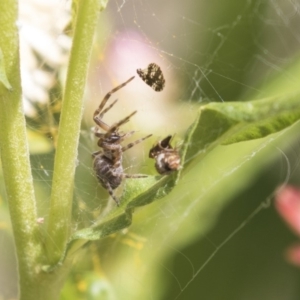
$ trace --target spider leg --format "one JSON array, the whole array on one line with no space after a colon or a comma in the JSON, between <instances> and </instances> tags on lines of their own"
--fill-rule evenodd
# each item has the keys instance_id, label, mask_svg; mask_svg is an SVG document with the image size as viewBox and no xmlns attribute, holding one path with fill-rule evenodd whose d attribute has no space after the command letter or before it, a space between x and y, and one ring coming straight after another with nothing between
<instances>
[{"instance_id":1,"label":"spider leg","mask_svg":"<svg viewBox=\"0 0 300 300\"><path fill-rule=\"evenodd\" d=\"M125 139L129 137L135 133L137 131L131 131L122 135L120 133L120 137L119 142L121 142ZM99 138L105 138L106 133L102 133L98 131L94 131L95 136Z\"/></svg>"},{"instance_id":2,"label":"spider leg","mask_svg":"<svg viewBox=\"0 0 300 300\"><path fill-rule=\"evenodd\" d=\"M113 199L116 203L118 207L120 204L120 202L116 196L115 196L112 188L108 181L104 180L106 181L102 180L102 182L103 182L105 186L108 191L109 194Z\"/></svg>"},{"instance_id":3,"label":"spider leg","mask_svg":"<svg viewBox=\"0 0 300 300\"><path fill-rule=\"evenodd\" d=\"M127 133L122 136L119 141L121 142L125 139L133 135L136 131L131 131Z\"/></svg>"},{"instance_id":4,"label":"spider leg","mask_svg":"<svg viewBox=\"0 0 300 300\"><path fill-rule=\"evenodd\" d=\"M106 131L108 131L110 128L110 126L104 122L96 116L96 117L93 118L95 123L101 128ZM97 131L94 132L97 137ZM99 129L98 127L97 129Z\"/></svg>"},{"instance_id":5,"label":"spider leg","mask_svg":"<svg viewBox=\"0 0 300 300\"><path fill-rule=\"evenodd\" d=\"M110 136L112 132L114 132L122 125L129 121L129 120L133 115L137 113L137 111L135 111L123 119L111 126L107 132L104 136L105 138Z\"/></svg>"},{"instance_id":6,"label":"spider leg","mask_svg":"<svg viewBox=\"0 0 300 300\"><path fill-rule=\"evenodd\" d=\"M169 135L158 143L160 148L163 149L172 149L172 146L170 144L171 138L172 140L172 135Z\"/></svg>"},{"instance_id":7,"label":"spider leg","mask_svg":"<svg viewBox=\"0 0 300 300\"><path fill-rule=\"evenodd\" d=\"M123 174L123 176L122 174L123 178L144 178L148 177L148 175L144 175L134 174Z\"/></svg>"},{"instance_id":8,"label":"spider leg","mask_svg":"<svg viewBox=\"0 0 300 300\"><path fill-rule=\"evenodd\" d=\"M99 114L99 118L102 119L103 115L113 107L118 100L117 98L115 101L114 101L106 108Z\"/></svg>"},{"instance_id":9,"label":"spider leg","mask_svg":"<svg viewBox=\"0 0 300 300\"><path fill-rule=\"evenodd\" d=\"M103 129L107 131L109 130L110 126L106 124L106 123L102 121L102 118L106 112L112 108L118 100L118 99L116 100L100 113L98 115L94 115L93 119L96 124Z\"/></svg>"},{"instance_id":10,"label":"spider leg","mask_svg":"<svg viewBox=\"0 0 300 300\"><path fill-rule=\"evenodd\" d=\"M143 138L137 140L131 143L130 143L127 145L123 147L122 148L122 152L124 152L129 149L136 145L137 144L138 144L148 138L152 136L152 134L149 135Z\"/></svg>"},{"instance_id":11,"label":"spider leg","mask_svg":"<svg viewBox=\"0 0 300 300\"><path fill-rule=\"evenodd\" d=\"M92 157L95 158L97 155L102 153L102 150L97 151L92 153Z\"/></svg>"},{"instance_id":12,"label":"spider leg","mask_svg":"<svg viewBox=\"0 0 300 300\"><path fill-rule=\"evenodd\" d=\"M105 149L109 151L112 156L116 156L115 155L113 152L113 151L117 151L118 152L122 151L120 144L123 140L129 137L135 133L135 131L131 131L127 133L125 133L122 137L121 135L119 141L118 139L118 144L113 144L105 143ZM105 137L105 134L101 133L95 133L96 136L100 138L97 144L99 147L103 148L103 141ZM103 153L103 151L99 151L92 154L92 157L94 157L99 153Z\"/></svg>"},{"instance_id":13,"label":"spider leg","mask_svg":"<svg viewBox=\"0 0 300 300\"><path fill-rule=\"evenodd\" d=\"M134 79L134 76L130 78L130 79L116 87L106 94L99 106L94 113L93 118L95 119L96 116L99 115L105 105L109 99L112 94L116 92L123 87L127 85L130 81Z\"/></svg>"}]
</instances>

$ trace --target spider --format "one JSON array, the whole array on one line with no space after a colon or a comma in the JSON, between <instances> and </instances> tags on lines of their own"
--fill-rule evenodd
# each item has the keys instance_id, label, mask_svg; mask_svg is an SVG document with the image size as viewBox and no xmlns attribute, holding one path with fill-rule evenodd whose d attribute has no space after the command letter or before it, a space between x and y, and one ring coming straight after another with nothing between
<instances>
[{"instance_id":1,"label":"spider","mask_svg":"<svg viewBox=\"0 0 300 300\"><path fill-rule=\"evenodd\" d=\"M97 177L103 187L108 190L108 192L113 199L117 203L118 207L120 203L118 199L114 194L113 190L119 186L124 178L140 178L147 177L146 175L132 174L125 174L123 169L122 162L123 152L129 149L153 135L151 134L146 136L124 146L120 143L135 133L135 131L131 131L126 133L119 132L119 127L128 122L132 116L136 114L136 111L112 125L111 126L102 121L104 114L112 108L118 100L116 100L106 108L104 110L104 107L111 95L126 85L135 78L133 76L125 82L116 87L106 94L99 106L95 111L93 117L94 122L98 125L94 132L95 136L99 139L97 145L102 149L92 154L94 161L93 167ZM98 132L100 128L107 132L105 133Z\"/></svg>"},{"instance_id":2,"label":"spider","mask_svg":"<svg viewBox=\"0 0 300 300\"><path fill-rule=\"evenodd\" d=\"M180 157L178 152L176 148L175 149L169 144L172 138L171 134L165 138L157 143L156 145L151 148L149 152L149 156L150 158L154 158L156 160L155 165L155 167L158 173L162 175L166 175L178 170L181 168L180 161Z\"/></svg>"},{"instance_id":3,"label":"spider","mask_svg":"<svg viewBox=\"0 0 300 300\"><path fill-rule=\"evenodd\" d=\"M144 69L137 69L137 73L145 83L151 87L156 91L162 91L165 85L165 80L161 69L157 64L153 63L151 63Z\"/></svg>"}]
</instances>

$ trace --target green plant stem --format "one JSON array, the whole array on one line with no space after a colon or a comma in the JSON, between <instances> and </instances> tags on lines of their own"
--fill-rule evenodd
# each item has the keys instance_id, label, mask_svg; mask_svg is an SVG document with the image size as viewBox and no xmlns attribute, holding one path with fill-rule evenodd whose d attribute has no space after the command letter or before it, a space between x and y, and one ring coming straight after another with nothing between
<instances>
[{"instance_id":1,"label":"green plant stem","mask_svg":"<svg viewBox=\"0 0 300 300\"><path fill-rule=\"evenodd\" d=\"M26 296L34 294L36 271L36 267L41 254L41 246L39 236L37 220L37 213L33 185L33 181L30 166L28 145L27 141L25 119L22 111L19 63L18 31L16 25L18 7L16 0L7 0L1 2L0 18L0 26L1 30L0 39L0 45L2 52L2 65L4 66L7 77L12 89L7 89L0 81L0 150L3 173L8 201L15 241L19 272L20 289L21 299L27 299Z\"/></svg>"},{"instance_id":2,"label":"green plant stem","mask_svg":"<svg viewBox=\"0 0 300 300\"><path fill-rule=\"evenodd\" d=\"M98 15L100 8L100 0L80 0L78 3L77 18L75 23L73 43L68 69L64 95L63 99L56 154L54 168L50 210L48 223L46 244L48 263L51 265L57 264L64 255L67 242L69 238L71 225L71 214L73 194L73 185L75 172L81 120L83 108L83 97L94 35L96 28Z\"/></svg>"}]
</instances>

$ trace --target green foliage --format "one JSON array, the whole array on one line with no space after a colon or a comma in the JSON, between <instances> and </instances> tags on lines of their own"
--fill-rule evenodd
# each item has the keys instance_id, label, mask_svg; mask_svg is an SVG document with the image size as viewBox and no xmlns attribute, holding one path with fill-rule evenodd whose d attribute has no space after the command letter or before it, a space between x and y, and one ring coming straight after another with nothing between
<instances>
[{"instance_id":1,"label":"green foliage","mask_svg":"<svg viewBox=\"0 0 300 300\"><path fill-rule=\"evenodd\" d=\"M74 179L76 165L77 151L79 139L81 119L83 107L83 97L94 35L96 28L100 6L99 0L91 1L80 1L77 14L72 47L62 105L57 146L55 157L54 171L51 195L50 211L49 216L46 243L48 250L48 258L51 265L58 263L65 252L66 244L69 238L70 232L71 215L73 195Z\"/></svg>"},{"instance_id":2,"label":"green foliage","mask_svg":"<svg viewBox=\"0 0 300 300\"><path fill-rule=\"evenodd\" d=\"M13 26L16 18L16 7L12 6L9 22L14 44L9 45L9 38L0 55L1 129L0 142L4 176L14 231L20 269L21 299L29 295L38 299L49 288L49 293L43 298L52 300L59 297L59 291L72 264L73 260L88 242L100 240L102 257L106 258L102 271L105 275L96 273L87 277L89 296L101 299L143 299L152 294L153 299L158 299L164 290L161 286L161 262L172 255L174 248L181 248L207 232L215 224L220 213L236 194L248 186L261 171L278 153L274 152L274 148L294 139L299 131L300 105L298 86L286 86L285 78L278 76L259 89L269 97L260 98L258 94L247 98L256 100L249 101L212 103L198 107L198 113L186 134L180 150L183 168L169 176L153 176L143 179L126 181L120 207L115 207L98 217L92 226L70 231L77 225L71 214L80 124L83 105L82 101L94 33L96 28L98 12L106 6L107 1L86 1L74 1L74 42L66 82L55 161L51 200L46 232L39 231L36 208L30 172L24 117L20 113L21 98L19 73L15 57L9 57L12 48L18 54L17 31ZM132 245L124 230L130 226L131 231L142 237L136 244L138 251L130 251L117 242L117 247L110 247L117 240L125 240L124 245ZM75 294L69 280L64 291L64 297L73 299ZM39 137L41 145L33 148L50 149L49 143ZM134 278L126 276L119 280L119 269L126 274L136 274ZM299 75L298 60L289 71ZM97 297L92 292L94 282L98 288ZM135 278L139 278L141 289L136 286ZM11 101L12 107L6 106L7 99ZM139 256L139 263L135 263L136 252ZM11 84L15 93L10 92Z\"/></svg>"},{"instance_id":3,"label":"green foliage","mask_svg":"<svg viewBox=\"0 0 300 300\"><path fill-rule=\"evenodd\" d=\"M4 180L8 200L18 260L20 299L40 299L42 294L44 299L57 299L70 265L68 262L52 272L44 272L46 266L56 264L64 254L70 231L73 185L83 101L83 96L93 39L101 3L97 0L79 1L74 39L62 109L61 121L55 162L51 204L48 214L49 218L45 237L40 232L37 214L37 209L29 158L28 144L26 135L25 118L22 112L20 76L18 34L16 24L18 7L16 1L6 1L0 13L0 21L2 33L0 37L1 50L0 65L1 80L0 89L0 150ZM44 288L48 289L47 294Z\"/></svg>"},{"instance_id":4,"label":"green foliage","mask_svg":"<svg viewBox=\"0 0 300 300\"><path fill-rule=\"evenodd\" d=\"M7 78L6 72L5 69L5 65L3 55L1 48L0 49L0 81L7 89L11 90L12 88Z\"/></svg>"},{"instance_id":5,"label":"green foliage","mask_svg":"<svg viewBox=\"0 0 300 300\"><path fill-rule=\"evenodd\" d=\"M217 146L232 144L243 141L248 141L263 138L269 135L274 134L293 124L300 119L300 105L299 101L300 93L298 92L288 96L280 96L267 99L243 102L212 103L201 107L196 120L191 126L186 135L181 152L182 163L187 169L187 165L192 165L198 162L205 164L205 156L209 155ZM134 180L128 180L124 194L122 198L120 207L115 207L109 214L99 221L91 228L81 230L73 235L72 239L94 240L99 239L131 225L132 219L132 213L135 208L149 204L156 200L168 195L177 184L181 176L186 176L190 169L179 171L169 176L165 176L149 177L138 181ZM217 181L222 181L222 177L218 177ZM249 147L249 153L254 150ZM258 145L262 144L259 140ZM263 143L267 143L264 139Z\"/></svg>"},{"instance_id":6,"label":"green foliage","mask_svg":"<svg viewBox=\"0 0 300 300\"><path fill-rule=\"evenodd\" d=\"M292 126L286 130L282 130L292 125L299 119L300 104L297 100L300 95L297 91L294 94L253 101L229 103L212 103L201 107L197 118L188 131L182 147L181 155L184 169L167 177L152 177L141 180L137 183L133 180L128 181L120 206L115 208L91 228L84 229L73 234L69 249L76 249L86 241L103 238L132 224L132 231L144 236L151 235L151 246L155 251L151 252L147 249L140 252L143 269L148 269L146 281L156 286L160 278L157 273L160 268L159 261L168 256L172 249L181 247L192 240L197 236L202 235L213 226L219 213L232 197L246 187L257 175L263 166L271 162L278 153L274 152L274 147L294 137L299 131L299 125ZM125 278L118 287L119 296L129 294L134 298L129 288L131 284L131 278ZM134 257L130 257L123 261L115 261L122 269L139 274L140 266L136 269L127 263ZM131 219L135 208L149 204L154 201L153 205L137 212L133 224ZM145 297L151 291L144 286L143 291L136 290L136 298ZM115 257L122 256L122 250L115 250L110 256ZM110 270L106 270L113 279ZM163 216L167 211L167 217Z\"/></svg>"}]
</instances>

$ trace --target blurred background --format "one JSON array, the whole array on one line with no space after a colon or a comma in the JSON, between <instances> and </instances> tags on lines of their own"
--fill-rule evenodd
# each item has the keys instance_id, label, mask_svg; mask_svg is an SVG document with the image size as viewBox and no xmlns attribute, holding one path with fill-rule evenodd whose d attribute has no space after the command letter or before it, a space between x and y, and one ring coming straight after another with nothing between
<instances>
[{"instance_id":1,"label":"blurred background","mask_svg":"<svg viewBox=\"0 0 300 300\"><path fill-rule=\"evenodd\" d=\"M166 81L166 88L157 94L138 77L111 98L119 100L116 106L104 118L110 124L137 110L137 114L123 130L137 130L132 141L150 133L154 136L126 153L124 163L127 173L142 173L155 175L154 162L149 162L147 150L157 141L170 134L175 134L173 144L180 145L187 129L196 116L197 108L206 103L252 100L290 92L298 88L299 77L300 23L300 1L258 0L248 1L164 0L111 0L100 16L98 30L94 46L85 98L86 102L83 118L74 196L74 230L88 226L114 205L93 175L91 153L98 150L92 130L92 114L106 93L135 74L137 68L144 68L153 61L162 68ZM297 128L281 136L277 144L271 146L256 160L246 163L255 151L250 141L238 146L222 146L210 161L195 167L182 181L168 197L136 211L130 228L86 247L86 255L80 256L64 288L61 299L146 299L271 300L300 299L299 268L286 261L285 252L287 247L300 239L286 225L275 210L273 193L280 184L288 182L299 187L300 146ZM32 165L40 217L46 218L51 185L53 158L56 141L63 84L71 42L71 7L69 2L61 0L53 1L21 0L19 21L24 99L24 108L27 116ZM16 299L17 277L5 190L0 171L0 299ZM206 203L211 196L210 209L191 212L190 206L184 205L186 199ZM232 161L239 156L239 163L248 165L237 174L229 175L237 163L223 165L224 161ZM211 185L214 190L212 195L205 178L218 183L219 177L226 178L224 185ZM203 186L203 194L193 194L193 186ZM225 197L229 185L231 192Z\"/></svg>"}]
</instances>

